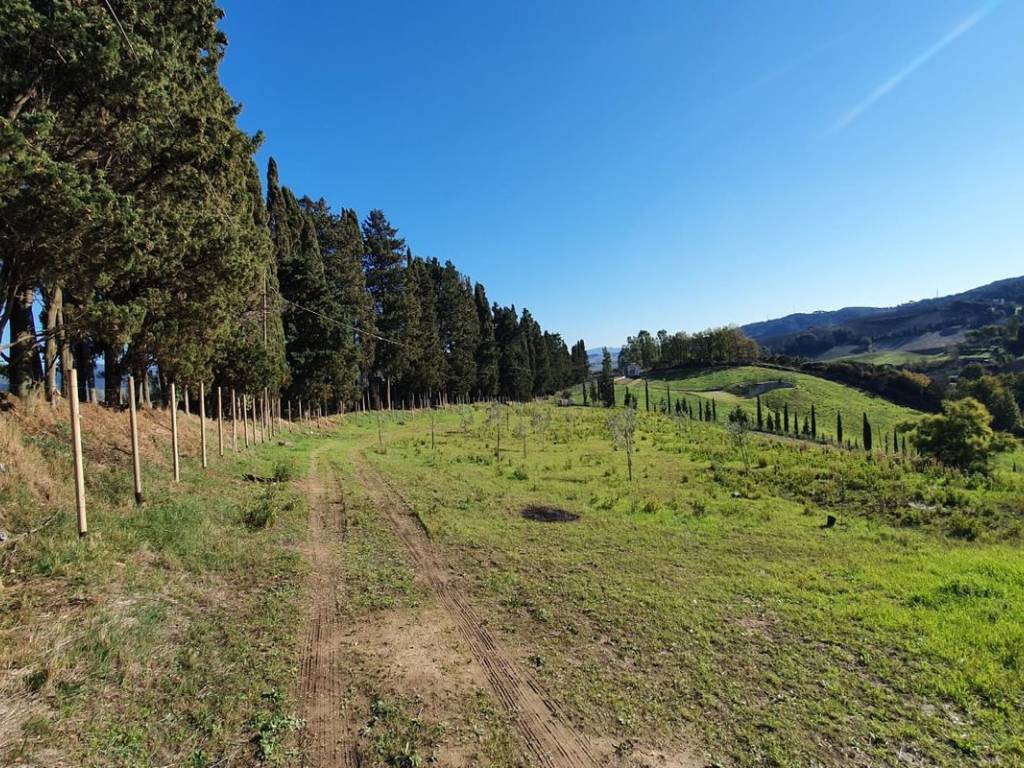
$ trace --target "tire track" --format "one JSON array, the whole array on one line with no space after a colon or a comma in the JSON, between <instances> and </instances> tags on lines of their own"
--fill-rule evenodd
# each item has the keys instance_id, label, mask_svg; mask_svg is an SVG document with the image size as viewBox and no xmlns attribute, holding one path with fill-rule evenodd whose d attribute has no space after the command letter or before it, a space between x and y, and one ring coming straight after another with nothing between
<instances>
[{"instance_id":1,"label":"tire track","mask_svg":"<svg viewBox=\"0 0 1024 768\"><path fill-rule=\"evenodd\" d=\"M425 579L480 665L496 697L513 718L524 745L541 768L592 768L599 764L586 738L573 729L568 719L529 671L519 666L487 629L481 617L469 603L456 579L438 556L421 522L401 495L387 479L360 456L354 454L353 459L359 479L379 508L386 513L398 538L408 553L416 569Z\"/></svg>"},{"instance_id":2,"label":"tire track","mask_svg":"<svg viewBox=\"0 0 1024 768\"><path fill-rule=\"evenodd\" d=\"M334 545L344 534L343 521L344 503L336 483L330 475L321 475L319 462L314 455L310 475L307 555L310 565L310 611L301 659L300 697L304 711L306 724L303 735L302 765L312 768L358 768L361 762L355 743L350 734L344 704L345 681L339 668L337 656L343 630L338 620L338 565Z\"/></svg>"}]
</instances>

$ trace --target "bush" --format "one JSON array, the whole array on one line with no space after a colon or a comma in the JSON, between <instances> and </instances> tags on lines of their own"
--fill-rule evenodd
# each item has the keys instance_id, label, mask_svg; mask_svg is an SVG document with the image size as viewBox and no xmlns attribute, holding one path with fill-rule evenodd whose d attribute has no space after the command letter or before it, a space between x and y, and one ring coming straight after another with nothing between
<instances>
[{"instance_id":1,"label":"bush","mask_svg":"<svg viewBox=\"0 0 1024 768\"><path fill-rule=\"evenodd\" d=\"M979 535L981 531L981 526L976 518L963 513L958 512L949 519L947 527L947 532L949 536L970 541L974 541Z\"/></svg>"},{"instance_id":2,"label":"bush","mask_svg":"<svg viewBox=\"0 0 1024 768\"><path fill-rule=\"evenodd\" d=\"M919 421L913 431L913 443L922 455L936 459L943 464L963 470L986 472L990 455L1013 446L1013 439L1005 435L995 433L991 426L991 415L984 405L974 398L968 397L953 401L944 401L942 414L926 416Z\"/></svg>"},{"instance_id":3,"label":"bush","mask_svg":"<svg viewBox=\"0 0 1024 768\"><path fill-rule=\"evenodd\" d=\"M273 472L273 478L275 482L287 482L295 477L295 468L293 462L282 459L275 464Z\"/></svg>"},{"instance_id":4,"label":"bush","mask_svg":"<svg viewBox=\"0 0 1024 768\"><path fill-rule=\"evenodd\" d=\"M267 486L260 495L248 503L242 513L242 522L248 529L255 530L267 528L272 524L276 516L277 507L275 489L271 486Z\"/></svg>"}]
</instances>

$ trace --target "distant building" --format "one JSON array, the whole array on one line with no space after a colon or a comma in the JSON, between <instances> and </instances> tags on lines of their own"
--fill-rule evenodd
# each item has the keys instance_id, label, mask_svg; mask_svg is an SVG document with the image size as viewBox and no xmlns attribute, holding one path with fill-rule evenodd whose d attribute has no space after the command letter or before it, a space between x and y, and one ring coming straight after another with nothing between
<instances>
[{"instance_id":1,"label":"distant building","mask_svg":"<svg viewBox=\"0 0 1024 768\"><path fill-rule=\"evenodd\" d=\"M627 364L625 371L625 375L630 378L637 378L641 375L642 371L641 367L635 362L631 362Z\"/></svg>"}]
</instances>

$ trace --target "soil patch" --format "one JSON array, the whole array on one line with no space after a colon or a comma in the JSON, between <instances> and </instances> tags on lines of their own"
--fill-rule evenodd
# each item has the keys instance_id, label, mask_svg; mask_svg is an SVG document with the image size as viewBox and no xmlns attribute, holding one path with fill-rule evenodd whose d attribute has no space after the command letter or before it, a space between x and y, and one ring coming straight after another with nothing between
<instances>
[{"instance_id":1,"label":"soil patch","mask_svg":"<svg viewBox=\"0 0 1024 768\"><path fill-rule=\"evenodd\" d=\"M560 522L572 522L578 520L580 515L560 508L534 505L524 508L521 513L523 517L534 521L547 523Z\"/></svg>"}]
</instances>

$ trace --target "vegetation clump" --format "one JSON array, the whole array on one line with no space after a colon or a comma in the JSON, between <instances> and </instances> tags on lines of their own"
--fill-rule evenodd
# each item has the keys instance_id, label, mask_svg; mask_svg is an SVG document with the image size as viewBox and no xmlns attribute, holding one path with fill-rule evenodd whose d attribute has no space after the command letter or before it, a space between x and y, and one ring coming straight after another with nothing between
<instances>
[{"instance_id":1,"label":"vegetation clump","mask_svg":"<svg viewBox=\"0 0 1024 768\"><path fill-rule=\"evenodd\" d=\"M942 414L924 416L911 427L911 437L916 448L923 455L931 457L948 466L963 470L982 472L988 472L990 459L995 453L1011 449L1016 444L1011 436L993 430L991 415L983 404L970 396L961 399L944 402Z\"/></svg>"}]
</instances>

